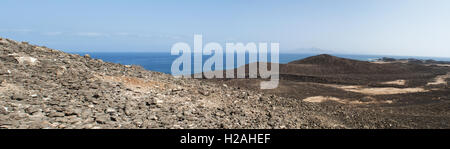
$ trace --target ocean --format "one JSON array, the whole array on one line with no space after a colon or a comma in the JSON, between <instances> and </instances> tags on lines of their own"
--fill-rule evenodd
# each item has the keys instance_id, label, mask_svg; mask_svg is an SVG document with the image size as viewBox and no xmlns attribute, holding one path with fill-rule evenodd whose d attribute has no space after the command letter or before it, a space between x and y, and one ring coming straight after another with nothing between
<instances>
[{"instance_id":1,"label":"ocean","mask_svg":"<svg viewBox=\"0 0 450 149\"><path fill-rule=\"evenodd\" d=\"M154 52L143 53L137 52L100 52L72 52L73 54L77 54L82 55L89 54L93 58L97 59L101 59L106 62L119 63L125 65L139 65L148 70L171 74L171 66L174 60L180 56L178 55L171 55L170 53ZM379 55L359 55L337 54L331 54L339 57L365 61L369 61L384 57L389 57L399 59L405 58L430 59L441 61L450 61L450 58L426 57L399 56ZM318 55L316 54L300 54L284 53L280 53L279 58L280 63L287 63L296 60L302 59L308 57ZM203 62L210 57L203 55ZM248 63L248 56L246 59L246 63ZM235 61L235 63L235 69L237 66Z\"/></svg>"}]
</instances>

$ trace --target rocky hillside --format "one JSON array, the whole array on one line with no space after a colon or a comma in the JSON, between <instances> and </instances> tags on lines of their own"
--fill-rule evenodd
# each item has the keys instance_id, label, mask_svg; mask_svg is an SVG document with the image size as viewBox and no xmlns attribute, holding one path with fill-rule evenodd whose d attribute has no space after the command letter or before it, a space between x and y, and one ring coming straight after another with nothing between
<instances>
[{"instance_id":1,"label":"rocky hillside","mask_svg":"<svg viewBox=\"0 0 450 149\"><path fill-rule=\"evenodd\" d=\"M0 128L12 129L17 128L56 128L79 129L116 128L171 128L175 129L190 128L449 128L448 110L449 106L448 89L433 90L425 88L416 94L380 96L365 95L367 89L359 87L343 87L330 84L304 83L295 77L293 81L281 80L279 89L263 91L246 87L259 83L249 79L231 80L237 83L222 81L175 78L170 75L145 70L138 66L129 66L105 62L92 58L88 55L82 56L11 40L0 38ZM406 105L410 97L417 97L426 104L433 100L433 104L397 108L392 106L397 104ZM296 72L291 75L301 75L305 73L311 75L328 69L317 67L321 70L310 69L310 72ZM291 64L297 68L309 68L308 64ZM437 84L445 83L447 76L436 79ZM298 69L286 69L281 65L281 72ZM411 85L410 81L406 79L406 85ZM322 74L312 77L323 78ZM430 90L426 95L421 93ZM395 91L404 89L388 89ZM286 92L291 96L284 96Z\"/></svg>"},{"instance_id":2,"label":"rocky hillside","mask_svg":"<svg viewBox=\"0 0 450 149\"><path fill-rule=\"evenodd\" d=\"M378 74L394 74L411 73L424 72L429 71L429 68L421 65L413 65L391 64L385 64L373 63L366 61L361 61L343 58L333 56L325 54L314 56L299 60L294 61L282 66L287 68L283 69L284 73L300 73L302 72L319 74L324 73L333 74L371 74L369 75ZM297 68L295 67L305 67L303 68ZM312 67L313 69L309 68Z\"/></svg>"},{"instance_id":3,"label":"rocky hillside","mask_svg":"<svg viewBox=\"0 0 450 149\"><path fill-rule=\"evenodd\" d=\"M334 119L334 124L342 124L347 127L354 128L450 128L450 89L448 85L450 84L450 67L443 63L435 64L411 62L412 61L380 62L372 62L352 60L328 55L319 55L285 64L280 64L280 80L277 88L269 90L259 90L258 87L261 79L214 79L210 81L220 83L224 83L229 85L262 92L266 94L273 94L282 97L298 99L300 101L316 103L320 105L318 114L323 111L331 113L325 119ZM353 112L349 112L335 107L344 107Z\"/></svg>"},{"instance_id":4,"label":"rocky hillside","mask_svg":"<svg viewBox=\"0 0 450 149\"><path fill-rule=\"evenodd\" d=\"M138 66L130 66L104 62L98 59L94 59L87 55L83 56L65 53L60 51L16 41L0 38L0 128L85 128L89 129L100 128L239 128L344 128L341 124L336 124L323 113L328 113L315 105L301 102L294 99L284 98L236 88L225 85L191 79L176 79L169 75L145 70Z\"/></svg>"}]
</instances>

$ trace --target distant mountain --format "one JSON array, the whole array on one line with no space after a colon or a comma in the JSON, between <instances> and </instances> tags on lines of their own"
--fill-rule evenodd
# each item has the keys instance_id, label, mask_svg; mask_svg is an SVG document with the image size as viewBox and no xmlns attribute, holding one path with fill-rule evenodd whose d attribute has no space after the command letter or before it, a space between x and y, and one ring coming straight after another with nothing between
<instances>
[{"instance_id":1,"label":"distant mountain","mask_svg":"<svg viewBox=\"0 0 450 149\"><path fill-rule=\"evenodd\" d=\"M305 58L305 59L296 60L296 61L289 62L289 64L309 64L326 65L351 65L355 63L368 63L366 62L349 59L341 58L334 56L326 54L322 54L320 55L314 56Z\"/></svg>"}]
</instances>

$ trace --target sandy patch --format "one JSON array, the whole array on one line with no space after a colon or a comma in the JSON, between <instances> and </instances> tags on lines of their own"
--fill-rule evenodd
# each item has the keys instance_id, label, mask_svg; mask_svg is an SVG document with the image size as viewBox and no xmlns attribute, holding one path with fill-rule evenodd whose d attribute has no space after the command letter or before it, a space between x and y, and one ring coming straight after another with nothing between
<instances>
[{"instance_id":1,"label":"sandy patch","mask_svg":"<svg viewBox=\"0 0 450 149\"><path fill-rule=\"evenodd\" d=\"M303 101L308 102L315 103L319 103L327 101L334 101L342 103L344 101L340 99L335 97L331 97L317 96L313 96L315 97L310 97L303 99Z\"/></svg>"},{"instance_id":2,"label":"sandy patch","mask_svg":"<svg viewBox=\"0 0 450 149\"><path fill-rule=\"evenodd\" d=\"M423 92L427 92L430 90L426 90L423 88L418 87L414 88L398 88L390 87L374 88L359 86L355 86L335 85L324 85L326 86L338 88L347 91L365 94L370 95L383 95L402 94L410 93Z\"/></svg>"},{"instance_id":3,"label":"sandy patch","mask_svg":"<svg viewBox=\"0 0 450 149\"><path fill-rule=\"evenodd\" d=\"M379 84L393 85L402 85L402 86L406 84L406 80L397 80L393 81L382 82Z\"/></svg>"},{"instance_id":4,"label":"sandy patch","mask_svg":"<svg viewBox=\"0 0 450 149\"><path fill-rule=\"evenodd\" d=\"M328 101L332 101L344 104L375 104L386 103L390 103L394 102L390 100L386 101L377 101L375 98L371 97L364 97L370 99L370 101L366 101L366 102L354 100L342 99L334 97L324 96L312 96L314 97L309 97L302 100L306 102L316 103L320 103Z\"/></svg>"},{"instance_id":5,"label":"sandy patch","mask_svg":"<svg viewBox=\"0 0 450 149\"><path fill-rule=\"evenodd\" d=\"M437 76L434 80L435 81L427 83L427 85L440 85L442 84L447 85L447 83L446 79L449 78L450 78L450 73L447 73L449 74Z\"/></svg>"}]
</instances>

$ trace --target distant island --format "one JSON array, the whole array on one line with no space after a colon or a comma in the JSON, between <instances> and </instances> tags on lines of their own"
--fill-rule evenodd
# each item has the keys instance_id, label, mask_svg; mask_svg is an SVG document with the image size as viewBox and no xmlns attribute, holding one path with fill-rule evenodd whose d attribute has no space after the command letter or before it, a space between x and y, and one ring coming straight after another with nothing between
<instances>
[{"instance_id":1,"label":"distant island","mask_svg":"<svg viewBox=\"0 0 450 149\"><path fill-rule=\"evenodd\" d=\"M403 59L398 59L386 57L382 57L384 58L377 59L373 62L384 63L412 63L419 64L432 65L449 66L450 66L450 61L439 61L431 59L424 60L420 59L413 58Z\"/></svg>"}]
</instances>

